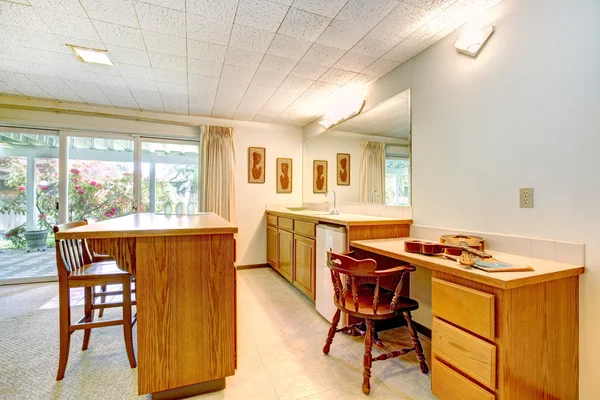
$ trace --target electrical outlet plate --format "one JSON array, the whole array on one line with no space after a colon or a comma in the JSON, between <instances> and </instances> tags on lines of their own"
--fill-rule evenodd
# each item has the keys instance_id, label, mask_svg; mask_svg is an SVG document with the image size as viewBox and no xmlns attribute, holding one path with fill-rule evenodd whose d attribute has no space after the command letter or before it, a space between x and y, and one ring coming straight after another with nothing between
<instances>
[{"instance_id":1,"label":"electrical outlet plate","mask_svg":"<svg viewBox=\"0 0 600 400\"><path fill-rule=\"evenodd\" d=\"M519 189L519 194L520 208L533 208L533 188L531 187L523 187Z\"/></svg>"}]
</instances>

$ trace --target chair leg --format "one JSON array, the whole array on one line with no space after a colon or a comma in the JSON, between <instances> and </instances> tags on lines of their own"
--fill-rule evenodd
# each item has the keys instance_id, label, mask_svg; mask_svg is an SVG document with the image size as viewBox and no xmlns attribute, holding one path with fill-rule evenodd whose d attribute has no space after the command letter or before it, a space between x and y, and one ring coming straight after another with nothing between
<instances>
[{"instance_id":1,"label":"chair leg","mask_svg":"<svg viewBox=\"0 0 600 400\"><path fill-rule=\"evenodd\" d=\"M427 374L429 371L426 361L426 359L423 353L423 349L419 339L418 334L412 320L410 311L405 311L407 312L403 312L404 318L406 319L411 338L420 366L422 373Z\"/></svg>"},{"instance_id":2,"label":"chair leg","mask_svg":"<svg viewBox=\"0 0 600 400\"><path fill-rule=\"evenodd\" d=\"M93 296L92 295L92 287L84 287L84 306L85 322L93 322L94 316L94 312L92 309ZM87 350L91 334L91 329L84 329L84 337L83 341L82 350L83 351Z\"/></svg>"},{"instance_id":3,"label":"chair leg","mask_svg":"<svg viewBox=\"0 0 600 400\"><path fill-rule=\"evenodd\" d=\"M363 362L364 370L363 375L363 379L362 390L364 394L370 394L370 381L372 361L372 353L373 338L374 328L372 320L366 320L366 328L364 340L365 350Z\"/></svg>"},{"instance_id":4,"label":"chair leg","mask_svg":"<svg viewBox=\"0 0 600 400\"><path fill-rule=\"evenodd\" d=\"M63 283L65 284L59 283L59 330L60 334L59 351L59 360L56 380L59 381L64 378L66 368L68 360L70 344L70 334L69 330L70 324L70 293L66 282Z\"/></svg>"},{"instance_id":5,"label":"chair leg","mask_svg":"<svg viewBox=\"0 0 600 400\"><path fill-rule=\"evenodd\" d=\"M342 312L338 309L334 315L331 326L329 330L325 345L323 349L324 354L328 354L330 350L330 347L332 343L340 320L341 313Z\"/></svg>"},{"instance_id":6,"label":"chair leg","mask_svg":"<svg viewBox=\"0 0 600 400\"><path fill-rule=\"evenodd\" d=\"M123 327L124 331L125 345L131 368L135 368L137 364L136 365L136 361L133 347L132 328L132 316L131 293L131 284L129 278L125 278L123 282Z\"/></svg>"},{"instance_id":7,"label":"chair leg","mask_svg":"<svg viewBox=\"0 0 600 400\"><path fill-rule=\"evenodd\" d=\"M99 313L98 317L101 318L103 317L104 309L105 308L101 308L99 311ZM103 293L107 291L107 285L102 285L101 288L101 292ZM106 296L102 296L100 301L103 305L106 301Z\"/></svg>"}]
</instances>

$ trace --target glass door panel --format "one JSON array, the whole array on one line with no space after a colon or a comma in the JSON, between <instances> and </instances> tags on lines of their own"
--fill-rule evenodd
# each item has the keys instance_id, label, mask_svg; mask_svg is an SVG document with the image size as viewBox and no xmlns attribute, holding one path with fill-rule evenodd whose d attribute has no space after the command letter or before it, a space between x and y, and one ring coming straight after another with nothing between
<instances>
[{"instance_id":1,"label":"glass door panel","mask_svg":"<svg viewBox=\"0 0 600 400\"><path fill-rule=\"evenodd\" d=\"M98 137L68 137L69 150L68 171L68 221L76 221L88 218L96 218L103 220L133 213L134 159L134 140L129 140Z\"/></svg>"},{"instance_id":2,"label":"glass door panel","mask_svg":"<svg viewBox=\"0 0 600 400\"><path fill-rule=\"evenodd\" d=\"M141 159L142 163L141 192L141 212L169 213L169 208L171 213L192 214L198 211L199 198L198 183L199 146L197 142L157 140L143 139L141 147L142 152Z\"/></svg>"}]
</instances>

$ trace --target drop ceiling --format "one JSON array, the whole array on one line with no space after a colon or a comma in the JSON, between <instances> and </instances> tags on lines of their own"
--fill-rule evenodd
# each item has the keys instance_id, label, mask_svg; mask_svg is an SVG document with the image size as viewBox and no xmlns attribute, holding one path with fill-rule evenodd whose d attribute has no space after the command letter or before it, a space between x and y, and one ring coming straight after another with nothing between
<instances>
[{"instance_id":1,"label":"drop ceiling","mask_svg":"<svg viewBox=\"0 0 600 400\"><path fill-rule=\"evenodd\" d=\"M445 36L476 14L501 0L144 0L0 0L0 94L129 109L303 126L318 117L328 97L339 91L358 89L370 84ZM105 50L116 66L110 67L79 62L65 44Z\"/></svg>"}]
</instances>

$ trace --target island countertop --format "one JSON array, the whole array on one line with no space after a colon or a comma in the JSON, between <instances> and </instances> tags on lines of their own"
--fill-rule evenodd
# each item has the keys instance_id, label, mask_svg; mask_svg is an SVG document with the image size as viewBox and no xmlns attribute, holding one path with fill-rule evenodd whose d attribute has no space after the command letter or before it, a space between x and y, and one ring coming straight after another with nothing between
<instances>
[{"instance_id":1,"label":"island countertop","mask_svg":"<svg viewBox=\"0 0 600 400\"><path fill-rule=\"evenodd\" d=\"M113 238L167 236L202 235L229 234L238 233L238 227L214 213L204 213L193 215L173 215L169 216L149 213L137 213L111 220L107 220L71 229L57 233L57 239L90 239Z\"/></svg>"},{"instance_id":2,"label":"island countertop","mask_svg":"<svg viewBox=\"0 0 600 400\"><path fill-rule=\"evenodd\" d=\"M404 250L404 241L409 240L420 240L412 238L360 240L350 242L350 246L359 249L407 262L413 265L453 275L503 289L507 289L584 274L585 268L582 266L498 252L485 250L496 259L516 265L528 265L534 268L534 271L515 272L486 272L475 268L459 265L454 261L441 256L433 256L414 253L409 253Z\"/></svg>"},{"instance_id":3,"label":"island countertop","mask_svg":"<svg viewBox=\"0 0 600 400\"><path fill-rule=\"evenodd\" d=\"M268 214L318 223L327 223L350 226L371 225L411 224L413 219L362 215L342 213L338 215L332 215L327 212L321 211L292 211L270 210L265 210Z\"/></svg>"}]
</instances>

